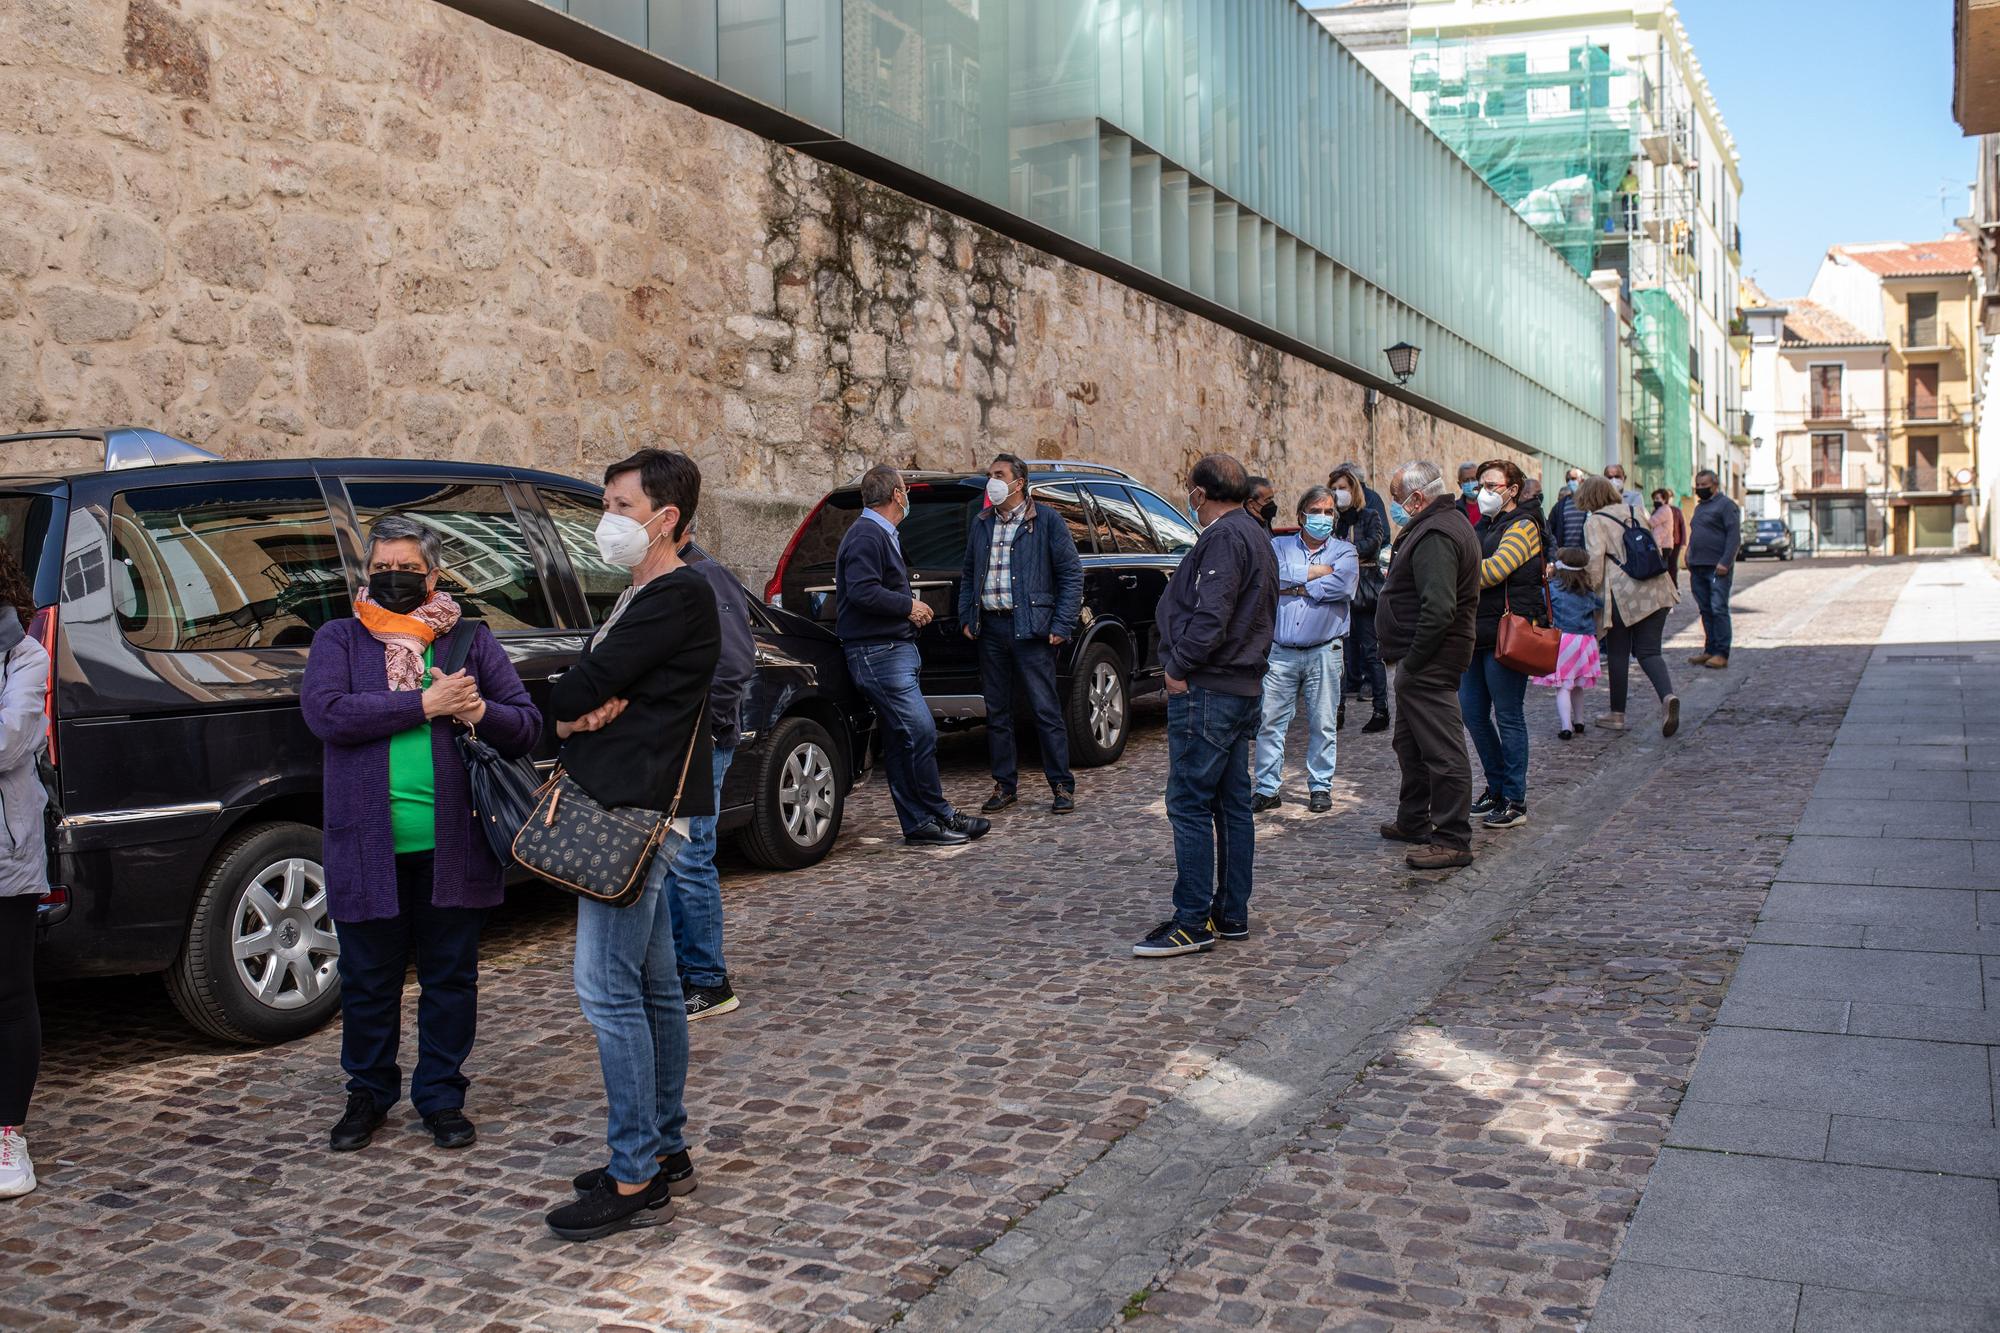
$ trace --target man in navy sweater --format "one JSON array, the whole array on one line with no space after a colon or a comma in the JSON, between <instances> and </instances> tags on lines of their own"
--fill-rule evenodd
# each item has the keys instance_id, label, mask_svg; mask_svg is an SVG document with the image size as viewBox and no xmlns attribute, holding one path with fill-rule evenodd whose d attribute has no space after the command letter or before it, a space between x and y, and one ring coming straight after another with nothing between
<instances>
[{"instance_id":1,"label":"man in navy sweater","mask_svg":"<svg viewBox=\"0 0 2000 1333\"><path fill-rule=\"evenodd\" d=\"M869 468L860 481L863 512L844 535L836 557L836 626L853 680L875 707L884 731L884 759L891 793L906 843L914 845L958 845L979 837L990 829L990 820L958 813L944 797L936 759L936 728L918 681L920 658L915 641L918 629L931 622L934 612L913 592L896 529L911 511L908 490L898 470L885 464Z\"/></svg>"},{"instance_id":2,"label":"man in navy sweater","mask_svg":"<svg viewBox=\"0 0 2000 1333\"><path fill-rule=\"evenodd\" d=\"M1704 631L1704 649L1690 658L1690 664L1719 670L1727 667L1732 644L1732 627L1730 611L1731 578L1740 543L1740 509L1731 498L1721 492L1717 473L1705 469L1696 474L1693 485L1699 502L1691 519L1685 560L1690 574L1690 590L1698 608Z\"/></svg>"}]
</instances>

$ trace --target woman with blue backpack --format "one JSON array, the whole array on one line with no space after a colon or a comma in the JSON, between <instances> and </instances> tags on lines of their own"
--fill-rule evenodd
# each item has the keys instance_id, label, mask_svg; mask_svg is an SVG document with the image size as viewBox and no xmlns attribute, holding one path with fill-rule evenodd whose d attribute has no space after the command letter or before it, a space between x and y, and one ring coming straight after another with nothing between
<instances>
[{"instance_id":1,"label":"woman with blue backpack","mask_svg":"<svg viewBox=\"0 0 2000 1333\"><path fill-rule=\"evenodd\" d=\"M1617 487L1604 477L1587 477L1576 491L1577 505L1586 512L1585 543L1588 579L1604 600L1597 617L1608 664L1610 711L1596 720L1605 731L1628 731L1625 718L1630 666L1635 657L1660 698L1663 710L1662 735L1670 738L1678 730L1679 704L1661 651L1667 613L1677 603L1679 594L1645 517L1626 503Z\"/></svg>"}]
</instances>

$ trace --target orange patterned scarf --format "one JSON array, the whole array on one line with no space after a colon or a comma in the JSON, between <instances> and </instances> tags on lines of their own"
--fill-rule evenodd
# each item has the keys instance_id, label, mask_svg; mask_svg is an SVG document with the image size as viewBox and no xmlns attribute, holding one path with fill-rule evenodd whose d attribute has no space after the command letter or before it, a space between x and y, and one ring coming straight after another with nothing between
<instances>
[{"instance_id":1,"label":"orange patterned scarf","mask_svg":"<svg viewBox=\"0 0 2000 1333\"><path fill-rule=\"evenodd\" d=\"M413 612L407 615L391 612L373 602L364 589L355 602L355 615L362 625L384 645L389 687L396 691L420 690L424 673L424 654L437 638L451 631L461 617L460 609L449 595L440 590Z\"/></svg>"}]
</instances>

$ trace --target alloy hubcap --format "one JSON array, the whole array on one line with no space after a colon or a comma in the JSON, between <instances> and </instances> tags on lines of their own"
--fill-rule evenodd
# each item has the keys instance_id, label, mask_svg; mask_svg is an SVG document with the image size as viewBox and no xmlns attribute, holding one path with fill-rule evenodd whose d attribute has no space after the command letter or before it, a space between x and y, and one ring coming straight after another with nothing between
<instances>
[{"instance_id":1,"label":"alloy hubcap","mask_svg":"<svg viewBox=\"0 0 2000 1333\"><path fill-rule=\"evenodd\" d=\"M778 795L778 808L788 836L800 846L815 846L826 834L834 815L834 775L828 756L816 743L806 742L794 748L785 761L781 774Z\"/></svg>"},{"instance_id":2,"label":"alloy hubcap","mask_svg":"<svg viewBox=\"0 0 2000 1333\"><path fill-rule=\"evenodd\" d=\"M319 863L301 858L290 858L268 866L254 876L239 905L232 934L232 954L237 975L245 990L261 1003L278 1011L301 1008L319 998L335 982L339 945L327 902L323 869Z\"/></svg>"},{"instance_id":3,"label":"alloy hubcap","mask_svg":"<svg viewBox=\"0 0 2000 1333\"><path fill-rule=\"evenodd\" d=\"M1089 689L1089 722L1093 738L1099 747L1108 749L1114 746L1122 733L1125 722L1125 704L1123 686L1118 673L1111 663L1100 662L1093 669Z\"/></svg>"}]
</instances>

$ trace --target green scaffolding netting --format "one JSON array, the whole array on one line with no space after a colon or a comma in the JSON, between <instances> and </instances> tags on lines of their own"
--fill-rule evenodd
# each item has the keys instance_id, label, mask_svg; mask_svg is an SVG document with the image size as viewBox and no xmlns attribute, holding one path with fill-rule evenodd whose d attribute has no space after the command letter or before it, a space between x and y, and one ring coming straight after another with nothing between
<instances>
[{"instance_id":1,"label":"green scaffolding netting","mask_svg":"<svg viewBox=\"0 0 2000 1333\"><path fill-rule=\"evenodd\" d=\"M1635 460L1640 484L1646 488L1665 486L1684 497L1691 491L1693 463L1687 316L1668 290L1654 289L1637 292L1632 297Z\"/></svg>"},{"instance_id":2,"label":"green scaffolding netting","mask_svg":"<svg viewBox=\"0 0 2000 1333\"><path fill-rule=\"evenodd\" d=\"M1623 238L1633 212L1634 94L1632 72L1614 68L1607 48L1587 42L1528 51L1497 51L1484 39L1418 35L1412 39L1412 89L1417 106L1431 128L1576 269L1586 277L1596 266L1598 249L1609 237Z\"/></svg>"}]
</instances>

